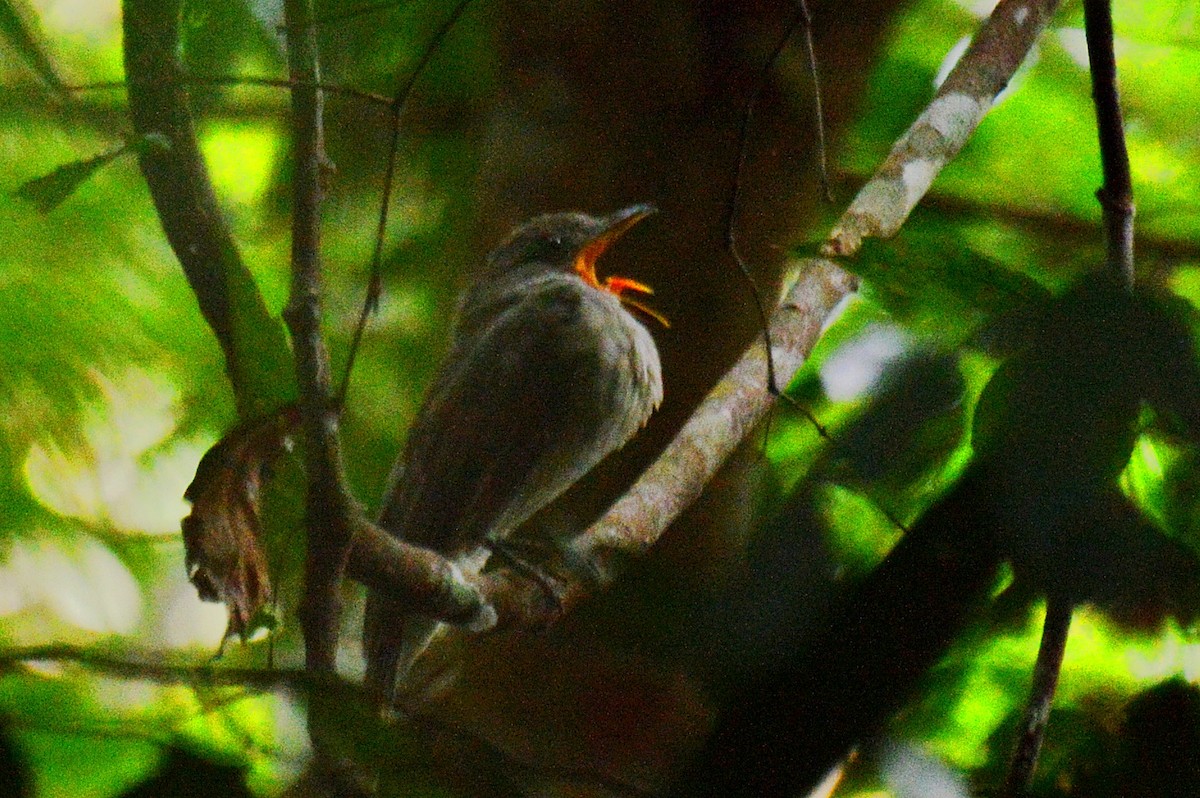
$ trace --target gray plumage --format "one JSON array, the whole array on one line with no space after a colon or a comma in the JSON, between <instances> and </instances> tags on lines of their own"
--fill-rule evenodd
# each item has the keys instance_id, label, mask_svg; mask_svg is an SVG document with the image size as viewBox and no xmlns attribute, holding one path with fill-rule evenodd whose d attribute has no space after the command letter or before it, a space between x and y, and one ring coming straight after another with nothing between
<instances>
[{"instance_id":1,"label":"gray plumage","mask_svg":"<svg viewBox=\"0 0 1200 798\"><path fill-rule=\"evenodd\" d=\"M652 211L646 206L635 206L602 218L576 213L543 215L521 226L490 254L484 270L462 297L450 347L414 420L380 519L382 527L408 541L435 550L469 568L482 564L481 550L486 539L502 539L635 435L662 399L661 367L656 347L647 329L626 310L619 295L576 268L583 251L590 261L629 226ZM364 637L367 688L388 706L393 700L395 684L431 638L437 622L407 613L403 604L374 593L367 597Z\"/></svg>"}]
</instances>

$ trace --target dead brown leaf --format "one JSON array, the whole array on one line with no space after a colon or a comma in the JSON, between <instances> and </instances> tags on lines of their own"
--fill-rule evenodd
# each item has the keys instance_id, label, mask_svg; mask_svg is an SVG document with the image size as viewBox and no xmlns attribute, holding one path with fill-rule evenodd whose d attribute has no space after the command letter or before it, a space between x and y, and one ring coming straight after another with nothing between
<instances>
[{"instance_id":1,"label":"dead brown leaf","mask_svg":"<svg viewBox=\"0 0 1200 798\"><path fill-rule=\"evenodd\" d=\"M272 591L263 542L260 491L270 465L290 448L292 435L299 426L300 416L295 405L287 405L272 415L241 424L232 430L206 453L199 463L195 477L183 496L192 504L192 512L182 522L188 576L204 601L222 601L227 605L229 616L226 638L235 634L244 639L261 624L257 620L270 600Z\"/></svg>"}]
</instances>

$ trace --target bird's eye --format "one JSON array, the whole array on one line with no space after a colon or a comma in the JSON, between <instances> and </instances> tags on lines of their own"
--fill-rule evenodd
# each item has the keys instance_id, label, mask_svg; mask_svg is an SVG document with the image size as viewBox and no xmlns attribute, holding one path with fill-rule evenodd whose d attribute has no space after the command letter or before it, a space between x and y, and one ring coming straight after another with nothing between
<instances>
[{"instance_id":1,"label":"bird's eye","mask_svg":"<svg viewBox=\"0 0 1200 798\"><path fill-rule=\"evenodd\" d=\"M566 241L560 236L552 236L534 240L528 250L528 259L541 261L554 262L560 260L564 257L567 251Z\"/></svg>"}]
</instances>

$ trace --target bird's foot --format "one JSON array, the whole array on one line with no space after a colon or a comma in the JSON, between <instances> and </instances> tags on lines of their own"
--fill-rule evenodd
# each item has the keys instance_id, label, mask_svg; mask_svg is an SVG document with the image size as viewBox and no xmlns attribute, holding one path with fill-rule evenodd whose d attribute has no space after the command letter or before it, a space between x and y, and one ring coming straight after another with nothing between
<instances>
[{"instance_id":1,"label":"bird's foot","mask_svg":"<svg viewBox=\"0 0 1200 798\"><path fill-rule=\"evenodd\" d=\"M561 614L564 610L561 595L560 580L547 569L533 559L542 560L547 559L547 554L553 555L557 550L553 545L538 541L524 540L517 541L488 539L484 545L506 565L518 573L536 583L541 589L549 607L556 614Z\"/></svg>"}]
</instances>

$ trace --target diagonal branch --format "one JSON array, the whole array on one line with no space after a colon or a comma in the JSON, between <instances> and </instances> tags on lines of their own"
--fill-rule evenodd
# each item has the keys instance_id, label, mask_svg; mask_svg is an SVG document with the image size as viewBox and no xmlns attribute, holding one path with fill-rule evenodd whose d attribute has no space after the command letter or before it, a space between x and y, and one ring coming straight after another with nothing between
<instances>
[{"instance_id":1,"label":"diagonal branch","mask_svg":"<svg viewBox=\"0 0 1200 798\"><path fill-rule=\"evenodd\" d=\"M954 159L993 104L995 97L1003 90L1058 7L1060 0L1002 0L975 36L970 46L946 79L927 108L899 140L872 180L861 190L841 220L835 226L823 250L827 257L855 255L865 238L888 238L897 232L945 165Z\"/></svg>"},{"instance_id":2,"label":"diagonal branch","mask_svg":"<svg viewBox=\"0 0 1200 798\"><path fill-rule=\"evenodd\" d=\"M894 235L942 168L959 152L998 94L1004 88L1059 5L1059 0L1003 0L981 27L975 39L926 110L893 148L892 153L834 226L822 252L828 257L853 255L866 237ZM765 350L761 342L752 345L736 365L720 380L656 462L606 514L574 542L577 552L595 567L595 585L578 576L568 576L562 591L562 609L567 609L615 578L619 559L644 553L697 496L746 435L763 419L774 400L767 389ZM806 260L769 323L779 383L786 384L803 364L837 304L857 288L857 280L831 259ZM523 625L547 621L555 608L546 608L539 588L504 570L486 576L481 587L495 605L503 624Z\"/></svg>"},{"instance_id":3,"label":"diagonal branch","mask_svg":"<svg viewBox=\"0 0 1200 798\"><path fill-rule=\"evenodd\" d=\"M257 417L276 408L287 396L280 396L281 386L292 385L287 347L278 323L271 317L251 275L240 256L218 204L197 139L184 79L179 33L183 0L125 0L123 8L124 58L131 119L138 136L156 135L165 138L170 146L148 148L139 154L140 165L164 230L197 299L201 311L221 345L242 419Z\"/></svg>"}]
</instances>

